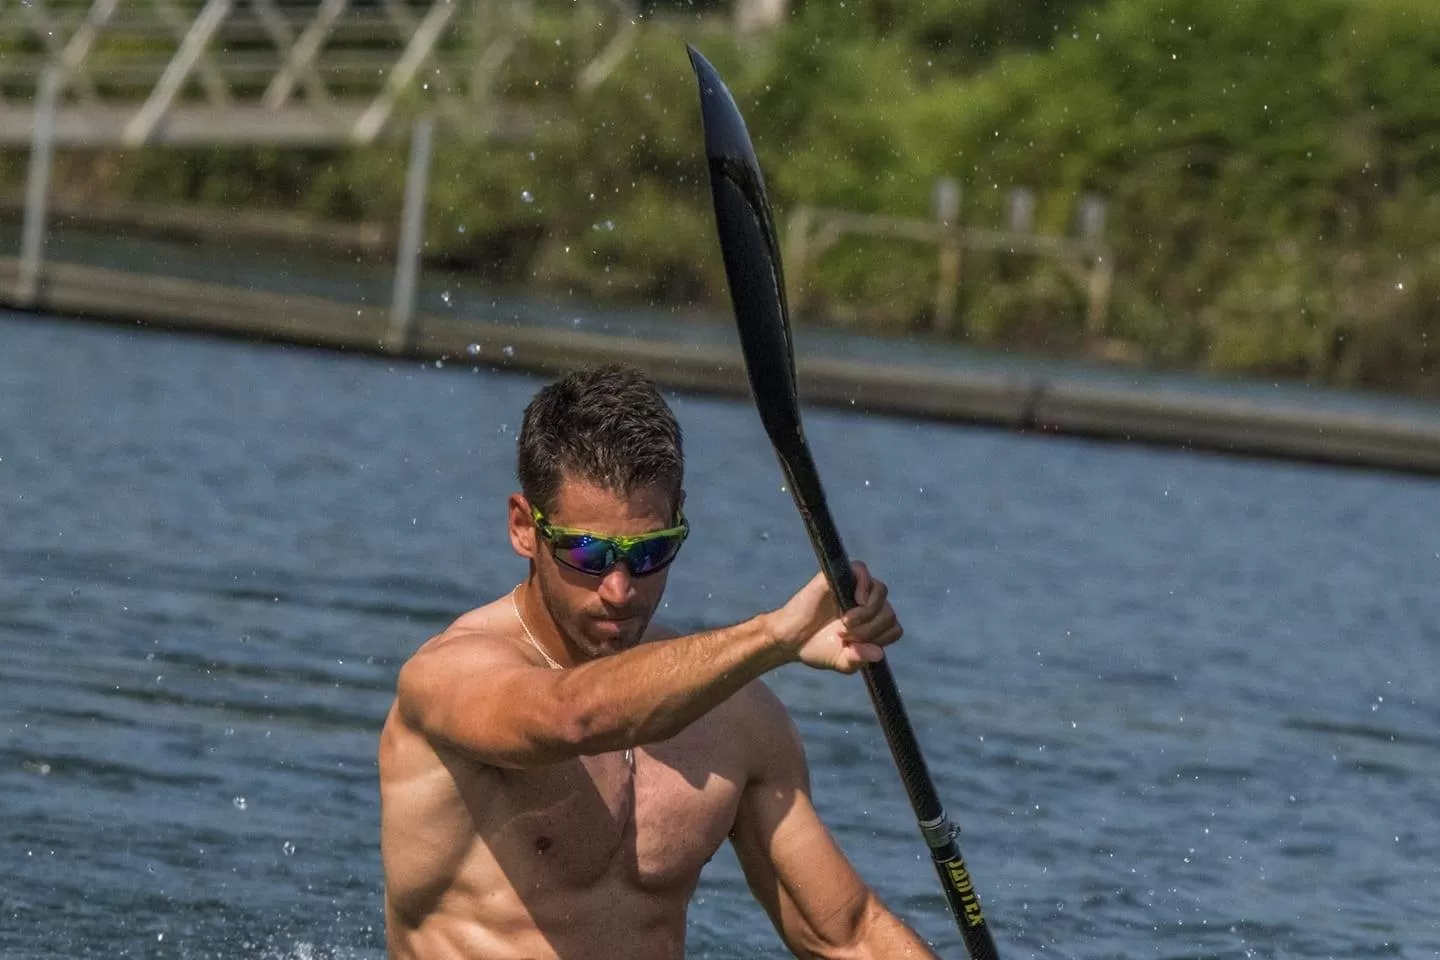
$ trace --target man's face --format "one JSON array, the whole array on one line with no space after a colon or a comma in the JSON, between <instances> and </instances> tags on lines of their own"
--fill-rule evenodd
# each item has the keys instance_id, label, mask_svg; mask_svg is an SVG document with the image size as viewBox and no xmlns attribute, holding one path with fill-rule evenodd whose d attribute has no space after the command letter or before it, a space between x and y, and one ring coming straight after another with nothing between
<instances>
[{"instance_id":1,"label":"man's face","mask_svg":"<svg viewBox=\"0 0 1440 960\"><path fill-rule=\"evenodd\" d=\"M511 497L510 512L511 537L517 551L533 560L541 598L552 620L573 649L590 659L619 652L638 644L663 596L669 568L642 578L633 577L623 561L602 576L587 575L556 562L548 542L534 529L528 502L518 495ZM566 479L561 485L553 508L544 517L553 526L582 530L606 536L633 536L673 527L677 508L669 493L658 487L646 487L625 496L582 481Z\"/></svg>"}]
</instances>

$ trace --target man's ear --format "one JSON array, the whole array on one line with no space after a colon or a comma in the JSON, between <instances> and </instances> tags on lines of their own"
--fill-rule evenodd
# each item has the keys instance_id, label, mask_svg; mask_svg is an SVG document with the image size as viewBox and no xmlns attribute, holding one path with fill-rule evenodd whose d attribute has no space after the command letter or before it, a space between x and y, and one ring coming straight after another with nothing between
<instances>
[{"instance_id":1,"label":"man's ear","mask_svg":"<svg viewBox=\"0 0 1440 960\"><path fill-rule=\"evenodd\" d=\"M533 518L531 505L521 493L512 493L508 499L508 532L511 544L517 554L528 559L534 560L537 553L537 533Z\"/></svg>"}]
</instances>

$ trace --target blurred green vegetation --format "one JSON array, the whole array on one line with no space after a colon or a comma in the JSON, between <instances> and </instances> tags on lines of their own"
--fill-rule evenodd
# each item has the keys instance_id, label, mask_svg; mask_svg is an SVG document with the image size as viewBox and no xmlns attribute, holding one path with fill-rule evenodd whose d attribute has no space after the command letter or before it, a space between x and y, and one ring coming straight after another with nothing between
<instances>
[{"instance_id":1,"label":"blurred green vegetation","mask_svg":"<svg viewBox=\"0 0 1440 960\"><path fill-rule=\"evenodd\" d=\"M526 143L483 143L441 133L431 179L428 255L493 281L594 298L722 307L726 291L712 228L695 90L682 41L694 40L725 75L749 121L780 221L800 204L926 218L937 177L953 177L963 185L963 222L998 228L1012 187L1035 193L1037 231L1073 234L1079 198L1093 194L1108 199L1106 241L1114 251L1118 279L1103 330L1086 329L1084 292L1051 262L1022 255L967 254L954 336L978 345L1065 355L1124 355L1144 364L1440 394L1440 5L1431 0L1067 0L1018 5L1008 0L804 1L780 32L747 39L673 15L643 26L633 51L596 92L581 93L575 76L598 41L568 4L539 5L531 34L514 55L503 94L562 116ZM319 217L392 221L398 216L407 148L400 143L353 151L156 150L84 161L109 191L131 198L304 211ZM883 333L930 335L936 252L900 241L850 240L836 245L810 271L796 310L803 321L844 323Z\"/></svg>"}]
</instances>

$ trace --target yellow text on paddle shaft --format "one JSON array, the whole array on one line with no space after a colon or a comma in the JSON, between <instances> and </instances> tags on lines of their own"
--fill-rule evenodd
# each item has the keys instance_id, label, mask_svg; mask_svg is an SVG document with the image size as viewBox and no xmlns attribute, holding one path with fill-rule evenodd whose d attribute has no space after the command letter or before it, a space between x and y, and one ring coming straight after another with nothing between
<instances>
[{"instance_id":1,"label":"yellow text on paddle shaft","mask_svg":"<svg viewBox=\"0 0 1440 960\"><path fill-rule=\"evenodd\" d=\"M972 882L962 858L957 858L944 863L945 871L959 893L963 909L965 922L972 927L982 926L985 922L978 899L975 895Z\"/></svg>"}]
</instances>

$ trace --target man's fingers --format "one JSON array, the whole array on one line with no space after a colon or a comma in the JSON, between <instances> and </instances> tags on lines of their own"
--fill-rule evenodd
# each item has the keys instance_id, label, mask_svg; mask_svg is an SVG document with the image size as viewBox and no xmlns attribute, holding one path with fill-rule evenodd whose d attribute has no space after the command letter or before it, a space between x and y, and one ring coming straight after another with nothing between
<instances>
[{"instance_id":1,"label":"man's fingers","mask_svg":"<svg viewBox=\"0 0 1440 960\"><path fill-rule=\"evenodd\" d=\"M857 601L859 605L846 612L844 618L848 626L856 626L881 614L886 609L888 601L888 587L883 581L873 580L869 582L869 592L865 599L861 602L857 588Z\"/></svg>"},{"instance_id":2,"label":"man's fingers","mask_svg":"<svg viewBox=\"0 0 1440 960\"><path fill-rule=\"evenodd\" d=\"M878 612L886 607L888 600L888 586L881 580L871 580L870 593L865 606Z\"/></svg>"},{"instance_id":3,"label":"man's fingers","mask_svg":"<svg viewBox=\"0 0 1440 960\"><path fill-rule=\"evenodd\" d=\"M852 571L856 580L854 595L857 604L863 606L870 595L872 579L865 564L859 561L852 561Z\"/></svg>"},{"instance_id":4,"label":"man's fingers","mask_svg":"<svg viewBox=\"0 0 1440 960\"><path fill-rule=\"evenodd\" d=\"M842 641L848 645L860 643L890 643L899 638L902 630L893 608L887 605L876 617L844 623L841 633ZM882 641L881 637L890 637Z\"/></svg>"},{"instance_id":5,"label":"man's fingers","mask_svg":"<svg viewBox=\"0 0 1440 960\"><path fill-rule=\"evenodd\" d=\"M887 646L899 640L903 635L903 627L897 622L882 634L871 641L874 645L881 647Z\"/></svg>"}]
</instances>

